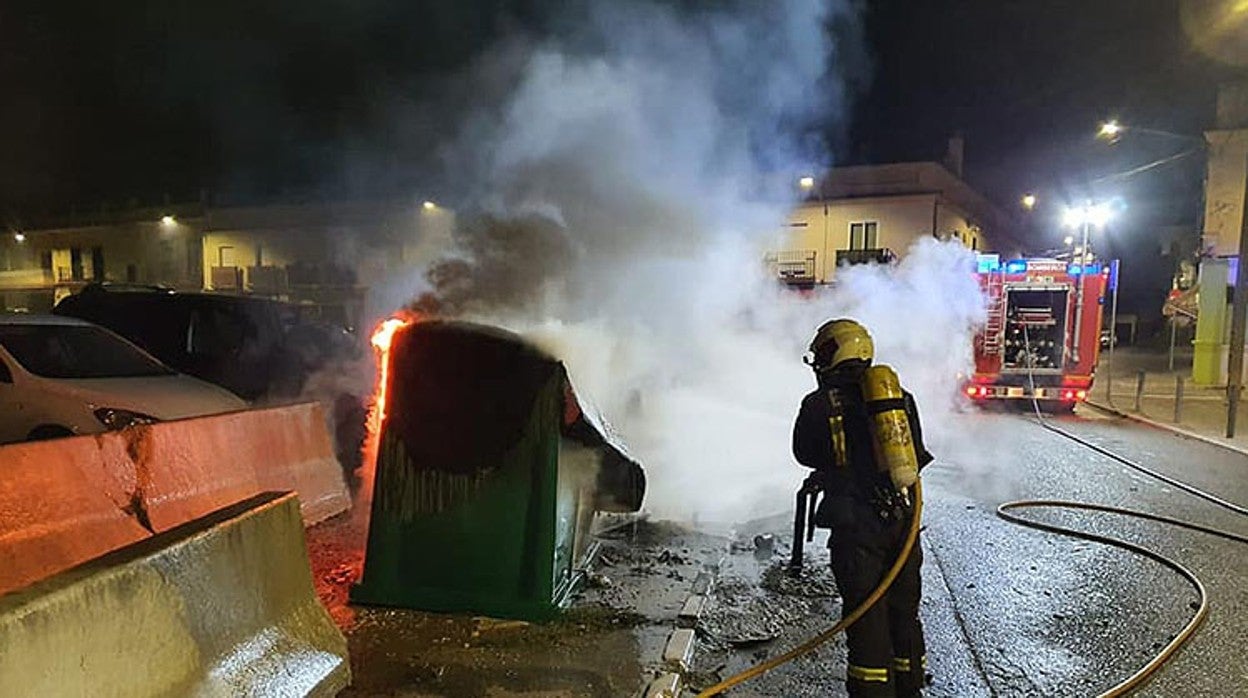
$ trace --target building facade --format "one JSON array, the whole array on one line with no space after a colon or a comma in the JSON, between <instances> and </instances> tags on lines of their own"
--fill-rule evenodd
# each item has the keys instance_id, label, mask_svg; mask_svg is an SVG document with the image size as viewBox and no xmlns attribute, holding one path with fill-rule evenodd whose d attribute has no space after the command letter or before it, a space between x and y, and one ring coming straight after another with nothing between
<instances>
[{"instance_id":1,"label":"building facade","mask_svg":"<svg viewBox=\"0 0 1248 698\"><path fill-rule=\"evenodd\" d=\"M131 211L93 219L53 222L12 231L0 239L0 302L4 311L47 312L62 298L94 282L168 287L172 289L262 296L310 306L325 319L347 326L356 326L363 316L369 286L387 275L426 263L448 247L455 214L431 203L383 201L240 207L175 206Z\"/></svg>"},{"instance_id":2,"label":"building facade","mask_svg":"<svg viewBox=\"0 0 1248 698\"><path fill-rule=\"evenodd\" d=\"M886 262L900 258L917 239L925 237L959 241L971 250L1017 253L1012 220L944 166L933 161L834 168L812 183L803 201L792 212L778 248L768 257L779 278L793 284L819 284L832 282L837 266L873 261Z\"/></svg>"},{"instance_id":3,"label":"building facade","mask_svg":"<svg viewBox=\"0 0 1248 698\"><path fill-rule=\"evenodd\" d=\"M1202 257L1199 274L1199 308L1193 358L1193 381L1203 385L1222 385L1226 383L1231 319L1228 290L1235 280L1234 273L1239 266L1238 255L1245 214L1245 198L1248 194L1248 82L1223 86L1219 91L1215 127L1204 134L1207 147L1204 223L1201 237Z\"/></svg>"}]
</instances>

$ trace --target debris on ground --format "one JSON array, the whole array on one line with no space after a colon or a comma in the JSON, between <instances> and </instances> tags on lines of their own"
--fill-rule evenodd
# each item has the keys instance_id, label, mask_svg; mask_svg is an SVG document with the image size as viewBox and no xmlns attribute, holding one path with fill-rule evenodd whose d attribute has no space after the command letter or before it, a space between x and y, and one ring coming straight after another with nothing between
<instances>
[{"instance_id":1,"label":"debris on ground","mask_svg":"<svg viewBox=\"0 0 1248 698\"><path fill-rule=\"evenodd\" d=\"M839 597L835 582L828 565L818 564L805 564L796 572L792 571L786 562L776 562L763 571L760 584L762 588L777 594L813 598L835 599Z\"/></svg>"}]
</instances>

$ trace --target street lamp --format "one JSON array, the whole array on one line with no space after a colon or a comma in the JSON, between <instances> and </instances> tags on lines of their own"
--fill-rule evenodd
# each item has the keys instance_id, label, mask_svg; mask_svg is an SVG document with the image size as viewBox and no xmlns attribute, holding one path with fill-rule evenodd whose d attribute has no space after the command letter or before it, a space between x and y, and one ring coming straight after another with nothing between
<instances>
[{"instance_id":1,"label":"street lamp","mask_svg":"<svg viewBox=\"0 0 1248 698\"><path fill-rule=\"evenodd\" d=\"M827 202L824 198L824 187L819 187L819 202L824 208L824 247L819 253L825 258L822 262L822 281L827 282ZM811 190L815 190L815 177L807 175L796 181L798 185L809 197Z\"/></svg>"},{"instance_id":2,"label":"street lamp","mask_svg":"<svg viewBox=\"0 0 1248 698\"><path fill-rule=\"evenodd\" d=\"M1124 127L1116 120L1109 120L1101 124L1098 132L1097 137L1104 139L1112 143L1117 141L1124 129Z\"/></svg>"},{"instance_id":3,"label":"street lamp","mask_svg":"<svg viewBox=\"0 0 1248 698\"><path fill-rule=\"evenodd\" d=\"M172 215L164 215L161 219L161 224L167 227L172 226L176 224L176 218Z\"/></svg>"},{"instance_id":4,"label":"street lamp","mask_svg":"<svg viewBox=\"0 0 1248 698\"><path fill-rule=\"evenodd\" d=\"M1037 197L1031 193L1026 193L1021 199L1021 205L1029 211L1034 209L1037 203Z\"/></svg>"},{"instance_id":5,"label":"street lamp","mask_svg":"<svg viewBox=\"0 0 1248 698\"><path fill-rule=\"evenodd\" d=\"M20 231L14 233L14 240L18 243L24 243L26 240L26 235Z\"/></svg>"},{"instance_id":6,"label":"street lamp","mask_svg":"<svg viewBox=\"0 0 1248 698\"><path fill-rule=\"evenodd\" d=\"M423 209L427 211L432 211L438 209L437 204L429 200L425 200L422 205Z\"/></svg>"},{"instance_id":7,"label":"street lamp","mask_svg":"<svg viewBox=\"0 0 1248 698\"><path fill-rule=\"evenodd\" d=\"M1089 235L1092 227L1104 227L1112 214L1108 205L1088 203L1081 207L1073 207L1066 209L1062 220L1066 227L1079 228L1081 236L1081 245L1075 248L1079 257L1079 279L1076 289L1076 312L1073 342L1072 360L1077 364L1080 360L1079 353L1084 302L1085 266L1089 258Z\"/></svg>"}]
</instances>

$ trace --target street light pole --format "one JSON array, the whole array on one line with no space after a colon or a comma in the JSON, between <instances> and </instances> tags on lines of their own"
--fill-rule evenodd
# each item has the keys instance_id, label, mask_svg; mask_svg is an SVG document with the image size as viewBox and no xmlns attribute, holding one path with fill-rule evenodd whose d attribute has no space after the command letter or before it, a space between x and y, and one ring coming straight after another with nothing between
<instances>
[{"instance_id":1,"label":"street light pole","mask_svg":"<svg viewBox=\"0 0 1248 698\"><path fill-rule=\"evenodd\" d=\"M1089 234L1090 222L1085 215L1081 228L1081 245L1077 265L1079 273L1076 289L1076 311L1072 357L1076 365L1080 360L1080 352L1082 321L1084 306L1084 294L1086 262L1088 255Z\"/></svg>"}]
</instances>

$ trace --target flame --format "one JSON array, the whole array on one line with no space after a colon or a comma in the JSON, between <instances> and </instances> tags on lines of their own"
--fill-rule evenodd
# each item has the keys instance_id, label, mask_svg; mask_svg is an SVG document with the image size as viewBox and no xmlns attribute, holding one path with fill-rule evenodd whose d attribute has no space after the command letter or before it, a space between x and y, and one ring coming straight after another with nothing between
<instances>
[{"instance_id":1,"label":"flame","mask_svg":"<svg viewBox=\"0 0 1248 698\"><path fill-rule=\"evenodd\" d=\"M388 387L389 350L396 331L412 322L412 320L397 317L388 319L380 323L370 338L370 343L377 350L378 368L378 380L375 390L373 427L376 433L380 433L380 428L386 417L386 402Z\"/></svg>"}]
</instances>

